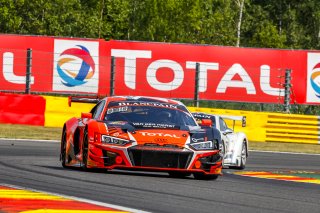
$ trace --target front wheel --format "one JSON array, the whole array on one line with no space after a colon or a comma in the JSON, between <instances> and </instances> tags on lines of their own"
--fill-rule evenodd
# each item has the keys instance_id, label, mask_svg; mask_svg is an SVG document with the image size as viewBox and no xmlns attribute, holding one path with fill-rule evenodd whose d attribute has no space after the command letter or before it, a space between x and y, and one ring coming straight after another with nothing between
<instances>
[{"instance_id":1,"label":"front wheel","mask_svg":"<svg viewBox=\"0 0 320 213\"><path fill-rule=\"evenodd\" d=\"M195 179L200 180L213 180L217 179L219 175L209 175L201 173L195 173L193 174Z\"/></svg>"},{"instance_id":2,"label":"front wheel","mask_svg":"<svg viewBox=\"0 0 320 213\"><path fill-rule=\"evenodd\" d=\"M86 129L84 132L82 147L82 167L84 170L88 170L88 133Z\"/></svg>"},{"instance_id":3,"label":"front wheel","mask_svg":"<svg viewBox=\"0 0 320 213\"><path fill-rule=\"evenodd\" d=\"M61 146L60 158L62 167L66 168L67 167L66 164L66 131L63 131L62 135Z\"/></svg>"}]
</instances>

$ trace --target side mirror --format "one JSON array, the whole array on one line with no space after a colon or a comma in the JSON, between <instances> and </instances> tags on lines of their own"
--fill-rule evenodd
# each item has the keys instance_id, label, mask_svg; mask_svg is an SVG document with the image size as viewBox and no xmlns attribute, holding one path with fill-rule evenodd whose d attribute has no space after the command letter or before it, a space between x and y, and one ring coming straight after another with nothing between
<instances>
[{"instance_id":1,"label":"side mirror","mask_svg":"<svg viewBox=\"0 0 320 213\"><path fill-rule=\"evenodd\" d=\"M225 135L232 133L233 133L233 130L228 128L222 133Z\"/></svg>"},{"instance_id":2,"label":"side mirror","mask_svg":"<svg viewBox=\"0 0 320 213\"><path fill-rule=\"evenodd\" d=\"M246 116L243 116L242 119L242 127L246 127Z\"/></svg>"},{"instance_id":3,"label":"side mirror","mask_svg":"<svg viewBox=\"0 0 320 213\"><path fill-rule=\"evenodd\" d=\"M202 119L201 124L201 126L210 127L211 127L213 123L211 119Z\"/></svg>"},{"instance_id":4,"label":"side mirror","mask_svg":"<svg viewBox=\"0 0 320 213\"><path fill-rule=\"evenodd\" d=\"M81 118L84 119L91 119L92 118L92 114L90 113L81 113Z\"/></svg>"},{"instance_id":5,"label":"side mirror","mask_svg":"<svg viewBox=\"0 0 320 213\"><path fill-rule=\"evenodd\" d=\"M71 97L70 95L68 98L68 106L71 107L72 102Z\"/></svg>"}]
</instances>

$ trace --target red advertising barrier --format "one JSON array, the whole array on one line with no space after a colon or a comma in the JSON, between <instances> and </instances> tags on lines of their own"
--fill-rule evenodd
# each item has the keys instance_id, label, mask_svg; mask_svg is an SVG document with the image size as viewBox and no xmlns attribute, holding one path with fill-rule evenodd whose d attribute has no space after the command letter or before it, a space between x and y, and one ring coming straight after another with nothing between
<instances>
[{"instance_id":1,"label":"red advertising barrier","mask_svg":"<svg viewBox=\"0 0 320 213\"><path fill-rule=\"evenodd\" d=\"M25 90L26 54L27 47L32 49L32 60L31 91L35 92L79 94L87 93L105 96L110 94L111 64L111 57L115 57L114 90L114 95L143 95L173 98L194 99L196 75L196 66L199 66L199 98L203 100L215 100L282 104L284 100L284 93L285 73L287 69L291 70L291 102L301 104L320 104L320 51L267 49L226 47L209 45L172 44L168 43L141 42L89 39L65 38L39 36L22 36L1 34L0 39L0 91L10 90L21 91Z\"/></svg>"},{"instance_id":2,"label":"red advertising barrier","mask_svg":"<svg viewBox=\"0 0 320 213\"><path fill-rule=\"evenodd\" d=\"M51 37L23 36L11 35L0 35L0 63L2 66L0 67L1 73L0 78L1 86L1 90L25 91L26 76L27 48L31 48L33 51L31 86L31 89L35 91L40 91L47 92L52 90L52 72L49 72L53 66L52 56L53 42L53 38Z\"/></svg>"},{"instance_id":3,"label":"red advertising barrier","mask_svg":"<svg viewBox=\"0 0 320 213\"><path fill-rule=\"evenodd\" d=\"M103 49L106 45L99 40L89 39L79 39L37 36L24 36L0 34L0 91L24 91L26 82L27 49L30 48L32 51L31 64L31 91L41 92L70 93L98 93L98 87L103 87L105 80L110 76L104 71L99 71L106 69L106 50ZM100 82L99 72L104 79ZM110 91L103 89L105 93ZM99 84L102 81L102 85Z\"/></svg>"},{"instance_id":4,"label":"red advertising barrier","mask_svg":"<svg viewBox=\"0 0 320 213\"><path fill-rule=\"evenodd\" d=\"M45 113L45 109L46 101L42 96L32 95L8 94L0 93L0 123L22 124L35 125L44 126L45 116L44 118Z\"/></svg>"},{"instance_id":5,"label":"red advertising barrier","mask_svg":"<svg viewBox=\"0 0 320 213\"><path fill-rule=\"evenodd\" d=\"M111 55L117 57L116 72L117 73L115 94L122 95L130 94L133 95L145 95L176 98L185 98L192 99L194 96L196 63L199 63L200 68L199 83L199 95L201 100L215 100L270 103L283 103L285 69L292 69L292 80L294 93L291 100L300 103L305 103L306 87L307 51L298 51L271 49L242 48L202 45L172 44L164 43L137 42L119 41L110 41L111 51Z\"/></svg>"}]
</instances>

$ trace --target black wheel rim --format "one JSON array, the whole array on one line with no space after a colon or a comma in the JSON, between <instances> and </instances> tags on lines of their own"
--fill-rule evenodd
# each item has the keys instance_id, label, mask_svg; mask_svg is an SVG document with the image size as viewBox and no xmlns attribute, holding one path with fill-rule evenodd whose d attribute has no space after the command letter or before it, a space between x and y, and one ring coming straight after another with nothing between
<instances>
[{"instance_id":1,"label":"black wheel rim","mask_svg":"<svg viewBox=\"0 0 320 213\"><path fill-rule=\"evenodd\" d=\"M225 146L224 141L221 141L220 148L219 146L220 155L222 159L222 166L224 166L224 162L225 150Z\"/></svg>"},{"instance_id":2,"label":"black wheel rim","mask_svg":"<svg viewBox=\"0 0 320 213\"><path fill-rule=\"evenodd\" d=\"M88 151L88 136L86 131L84 134L83 149L83 164L85 165L83 165L86 169L87 165Z\"/></svg>"},{"instance_id":3,"label":"black wheel rim","mask_svg":"<svg viewBox=\"0 0 320 213\"><path fill-rule=\"evenodd\" d=\"M246 149L246 144L244 141L243 145L241 155L242 164L245 165L246 163L246 156L247 158Z\"/></svg>"},{"instance_id":4,"label":"black wheel rim","mask_svg":"<svg viewBox=\"0 0 320 213\"><path fill-rule=\"evenodd\" d=\"M66 132L64 132L63 135L62 139L62 143L61 158L62 164L65 165L66 161Z\"/></svg>"}]
</instances>

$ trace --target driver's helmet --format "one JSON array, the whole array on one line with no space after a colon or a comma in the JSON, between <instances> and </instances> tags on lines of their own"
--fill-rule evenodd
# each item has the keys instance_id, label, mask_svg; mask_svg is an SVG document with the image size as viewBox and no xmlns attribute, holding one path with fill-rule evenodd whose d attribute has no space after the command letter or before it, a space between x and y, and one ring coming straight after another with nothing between
<instances>
[{"instance_id":1,"label":"driver's helmet","mask_svg":"<svg viewBox=\"0 0 320 213\"><path fill-rule=\"evenodd\" d=\"M161 122L171 122L172 120L172 114L170 112L166 111L162 111L156 114L157 118L156 119Z\"/></svg>"}]
</instances>

